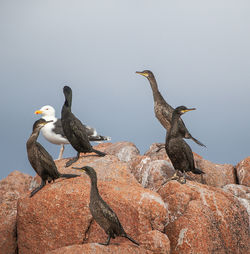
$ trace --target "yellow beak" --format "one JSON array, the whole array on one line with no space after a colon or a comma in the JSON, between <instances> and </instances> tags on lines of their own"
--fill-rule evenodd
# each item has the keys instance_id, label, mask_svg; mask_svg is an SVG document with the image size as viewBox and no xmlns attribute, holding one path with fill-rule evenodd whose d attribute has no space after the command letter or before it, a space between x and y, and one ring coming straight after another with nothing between
<instances>
[{"instance_id":1,"label":"yellow beak","mask_svg":"<svg viewBox=\"0 0 250 254\"><path fill-rule=\"evenodd\" d=\"M40 110L38 110L33 113L35 114L42 114L42 111Z\"/></svg>"},{"instance_id":2,"label":"yellow beak","mask_svg":"<svg viewBox=\"0 0 250 254\"><path fill-rule=\"evenodd\" d=\"M136 70L136 74L143 75L141 76L148 77L148 74L146 73L141 72L137 71Z\"/></svg>"}]
</instances>

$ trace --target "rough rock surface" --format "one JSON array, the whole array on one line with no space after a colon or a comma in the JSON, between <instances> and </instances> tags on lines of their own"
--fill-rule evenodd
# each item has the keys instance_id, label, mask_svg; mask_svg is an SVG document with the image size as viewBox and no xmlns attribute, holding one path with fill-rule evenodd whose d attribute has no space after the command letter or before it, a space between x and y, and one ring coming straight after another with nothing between
<instances>
[{"instance_id":1,"label":"rough rock surface","mask_svg":"<svg viewBox=\"0 0 250 254\"><path fill-rule=\"evenodd\" d=\"M17 220L18 240L19 253L44 253L47 251L70 245L95 242L105 242L107 238L106 234L92 218L88 206L89 201L90 185L89 177L85 174L80 172L83 176L72 179L58 179L55 183L46 185L43 189L31 198L27 197L19 199ZM112 155L108 155L101 158L96 156L90 157L81 157L75 166L92 165L96 170L99 181L98 182L99 191L103 198L112 208L118 216L127 233L137 240L138 235L155 229L163 232L164 226L168 221L168 214L165 206L160 196L156 193L141 187L127 168L127 164L122 162ZM112 243L129 243L127 239L118 236ZM61 172L71 172L71 170L59 168ZM61 163L65 164L65 160L57 161L57 165Z\"/></svg>"},{"instance_id":2,"label":"rough rock surface","mask_svg":"<svg viewBox=\"0 0 250 254\"><path fill-rule=\"evenodd\" d=\"M104 149L104 152L110 155L114 155L117 156L118 159L124 162L128 162L129 161L141 153L139 151L138 149L133 143L129 142L118 142L108 146L108 147ZM94 148L98 149L98 145Z\"/></svg>"},{"instance_id":3,"label":"rough rock surface","mask_svg":"<svg viewBox=\"0 0 250 254\"><path fill-rule=\"evenodd\" d=\"M186 184L182 185L175 180L161 185L175 172L163 148L159 153L155 153L158 148L154 143L145 155L140 155L138 150L131 142L119 142L114 144L110 143L99 144L95 148L109 154L104 157L99 157L94 154L82 154L79 160L71 166L78 167L88 165L94 167L97 173L99 191L103 198L117 214L124 228L128 234L140 243L139 247L124 238L120 237L111 240L110 246L103 246L96 243L106 241L107 237L105 233L93 219L88 206L89 201L90 179L86 174L71 168L65 168L65 164L69 158L55 161L58 168L61 173L77 173L81 176L73 179L57 179L54 183L48 184L33 197L29 198L30 190L40 184L40 177L31 177L15 171L0 182L0 253L9 254L43 253L72 253L76 254L89 253L143 253L200 254L221 253L244 254L248 252L249 234L249 187L237 184L239 182L248 185L249 170L247 158L237 165L238 175L236 180L236 169L231 165L221 165L208 162L198 155L194 153L196 164L207 174L202 178L191 173Z\"/></svg>"},{"instance_id":4,"label":"rough rock surface","mask_svg":"<svg viewBox=\"0 0 250 254\"><path fill-rule=\"evenodd\" d=\"M129 164L131 172L132 172L137 180L144 188L148 188L152 190L156 190L169 178L175 173L175 171L172 165L169 161L163 160L153 160L149 157L144 155L145 156L136 156L138 157L129 163Z\"/></svg>"},{"instance_id":5,"label":"rough rock surface","mask_svg":"<svg viewBox=\"0 0 250 254\"><path fill-rule=\"evenodd\" d=\"M239 183L239 184L244 185L250 187L250 156L249 156L237 164L236 169L238 179Z\"/></svg>"},{"instance_id":6,"label":"rough rock surface","mask_svg":"<svg viewBox=\"0 0 250 254\"><path fill-rule=\"evenodd\" d=\"M210 253L248 253L249 233L249 223L247 211L243 205L231 194L227 193L221 189L189 181L185 184L181 184L176 181L171 181L162 187L159 192L168 208L170 215L170 223L166 225L165 232L169 237L171 244L171 254L201 253L203 254Z\"/></svg>"},{"instance_id":7,"label":"rough rock surface","mask_svg":"<svg viewBox=\"0 0 250 254\"><path fill-rule=\"evenodd\" d=\"M158 148L157 144L152 144L147 152L146 152L144 157L135 159L130 163L131 170L135 175L138 181L143 184L141 180L146 178L152 181L144 186L153 189L157 189L160 183L158 179L160 174L165 182L171 173L171 167L173 168L172 164L165 151L165 149L162 149L157 153ZM204 159L200 156L195 153L194 154L195 165L205 173L203 176L194 174L190 172L187 173L188 179L201 183L216 187L222 187L228 184L232 184L236 183L235 169L233 165L227 164L216 164ZM157 170L151 169L152 161L158 160L164 160L166 165L168 161L169 163L166 167L159 170L156 166Z\"/></svg>"},{"instance_id":8,"label":"rough rock surface","mask_svg":"<svg viewBox=\"0 0 250 254\"><path fill-rule=\"evenodd\" d=\"M141 246L148 250L152 251L152 253L159 254L170 254L170 242L166 234L164 234L156 230L153 230L146 233L140 235L139 238L140 246Z\"/></svg>"},{"instance_id":9,"label":"rough rock surface","mask_svg":"<svg viewBox=\"0 0 250 254\"><path fill-rule=\"evenodd\" d=\"M50 251L45 254L106 254L110 253L115 254L153 254L153 252L149 251L137 246L133 245L124 244L114 245L105 246L97 244L98 243L91 243L87 244L79 245L75 245L64 247L51 251Z\"/></svg>"},{"instance_id":10,"label":"rough rock surface","mask_svg":"<svg viewBox=\"0 0 250 254\"><path fill-rule=\"evenodd\" d=\"M242 185L230 184L225 186L224 185L223 190L224 190L231 193L238 198L238 199L243 206L245 206L246 209L248 213L249 217L249 226L250 224L250 187L249 187Z\"/></svg>"},{"instance_id":11,"label":"rough rock surface","mask_svg":"<svg viewBox=\"0 0 250 254\"><path fill-rule=\"evenodd\" d=\"M29 183L32 177L17 171L15 171L10 174L4 179L0 181L0 240L0 253L9 254L16 253L17 248L16 237L17 232L16 231L16 223L17 203L17 199L21 197L24 193L28 191Z\"/></svg>"}]
</instances>

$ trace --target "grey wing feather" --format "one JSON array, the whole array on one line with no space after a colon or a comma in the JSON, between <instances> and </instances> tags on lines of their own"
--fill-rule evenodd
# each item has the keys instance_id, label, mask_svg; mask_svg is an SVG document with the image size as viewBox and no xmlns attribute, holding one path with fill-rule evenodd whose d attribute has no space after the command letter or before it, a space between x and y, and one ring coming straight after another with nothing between
<instances>
[{"instance_id":1,"label":"grey wing feather","mask_svg":"<svg viewBox=\"0 0 250 254\"><path fill-rule=\"evenodd\" d=\"M57 120L58 121L54 122L54 126L55 126L53 129L53 130L56 134L60 134L62 137L66 138L66 137L63 131L61 119L57 119Z\"/></svg>"}]
</instances>

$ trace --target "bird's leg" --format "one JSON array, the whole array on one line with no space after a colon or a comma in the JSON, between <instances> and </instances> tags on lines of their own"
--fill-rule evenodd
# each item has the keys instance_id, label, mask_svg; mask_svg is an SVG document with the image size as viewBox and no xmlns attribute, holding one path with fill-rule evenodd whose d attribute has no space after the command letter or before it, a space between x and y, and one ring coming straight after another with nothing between
<instances>
[{"instance_id":1,"label":"bird's leg","mask_svg":"<svg viewBox=\"0 0 250 254\"><path fill-rule=\"evenodd\" d=\"M64 146L62 143L60 150L58 160L62 159L62 157L64 150Z\"/></svg>"},{"instance_id":2,"label":"bird's leg","mask_svg":"<svg viewBox=\"0 0 250 254\"><path fill-rule=\"evenodd\" d=\"M185 184L186 182L186 174L184 169L183 171L183 179L180 179L180 183Z\"/></svg>"},{"instance_id":3,"label":"bird's leg","mask_svg":"<svg viewBox=\"0 0 250 254\"><path fill-rule=\"evenodd\" d=\"M40 186L35 189L31 192L30 197L31 197L44 187L46 185L46 181L42 180L42 182Z\"/></svg>"},{"instance_id":4,"label":"bird's leg","mask_svg":"<svg viewBox=\"0 0 250 254\"><path fill-rule=\"evenodd\" d=\"M108 237L106 242L104 243L99 243L99 244L107 246L108 245L109 245L111 237L109 233L108 236Z\"/></svg>"},{"instance_id":5,"label":"bird's leg","mask_svg":"<svg viewBox=\"0 0 250 254\"><path fill-rule=\"evenodd\" d=\"M65 167L69 167L70 166L78 160L80 156L80 154L81 153L77 152L77 156L72 159L68 161L67 162L65 166Z\"/></svg>"},{"instance_id":6,"label":"bird's leg","mask_svg":"<svg viewBox=\"0 0 250 254\"><path fill-rule=\"evenodd\" d=\"M161 186L162 186L166 183L172 180L179 180L180 177L178 175L178 171L175 171L174 175L170 178L169 178L162 183ZM157 192L159 190L158 188Z\"/></svg>"}]
</instances>

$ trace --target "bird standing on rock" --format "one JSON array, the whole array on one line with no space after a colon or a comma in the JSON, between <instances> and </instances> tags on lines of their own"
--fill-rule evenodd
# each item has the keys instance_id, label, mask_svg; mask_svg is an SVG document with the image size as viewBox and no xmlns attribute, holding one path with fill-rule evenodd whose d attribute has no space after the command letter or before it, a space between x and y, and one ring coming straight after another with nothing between
<instances>
[{"instance_id":1,"label":"bird standing on rock","mask_svg":"<svg viewBox=\"0 0 250 254\"><path fill-rule=\"evenodd\" d=\"M93 148L90 143L89 140L86 130L84 126L78 118L74 116L75 115L71 112L72 100L72 89L68 86L64 86L63 90L65 98L65 102L62 108L61 114L61 118L63 131L68 140L73 147L77 152L77 156L66 163L66 167L70 166L71 165L79 159L80 153L89 153L93 152L100 156L105 156L106 154Z\"/></svg>"},{"instance_id":2,"label":"bird standing on rock","mask_svg":"<svg viewBox=\"0 0 250 254\"><path fill-rule=\"evenodd\" d=\"M81 170L86 172L90 178L91 182L90 200L89 207L92 215L95 220L104 230L108 236L106 243L101 243L99 244L105 245L109 245L111 237L113 239L117 236L125 237L135 244L138 245L140 244L138 243L128 235L127 234L123 228L116 214L102 198L99 193L97 186L97 176L95 171L92 167L86 166L85 166L81 168L73 167L75 169Z\"/></svg>"},{"instance_id":3,"label":"bird standing on rock","mask_svg":"<svg viewBox=\"0 0 250 254\"><path fill-rule=\"evenodd\" d=\"M51 156L44 148L41 144L37 142L37 139L39 135L40 129L47 124L51 122L52 121L46 121L43 119L38 119L34 124L32 133L26 143L28 158L31 165L39 176L41 177L42 181L41 185L32 191L30 197L31 197L40 190L46 185L46 181L50 182L62 177L69 178L76 177L80 175L70 174L63 174L59 173L52 157Z\"/></svg>"},{"instance_id":4,"label":"bird standing on rock","mask_svg":"<svg viewBox=\"0 0 250 254\"><path fill-rule=\"evenodd\" d=\"M184 106L178 106L174 111L172 117L171 126L169 132L167 132L165 146L166 152L173 165L173 166L177 172L180 171L184 174L184 179L183 183L187 182L186 181L186 177L185 172L191 171L192 173L197 174L204 174L204 172L197 168L195 168L193 155L192 151L190 147L184 140L182 134L180 130L179 120L181 115L185 113L190 111L195 110L195 108L191 108L189 109ZM176 173L172 179L178 178Z\"/></svg>"},{"instance_id":5,"label":"bird standing on rock","mask_svg":"<svg viewBox=\"0 0 250 254\"><path fill-rule=\"evenodd\" d=\"M39 110L35 111L35 114L42 114L42 119L46 120L47 121L52 121L44 126L41 130L42 133L45 138L46 139L50 142L54 144L61 145L61 147L58 159L61 159L63 154L65 144L70 144L70 143L67 139L63 131L62 126L61 119L56 118L55 114L55 110L52 106L48 105L45 106L44 106ZM89 140L90 141L94 141L98 142L111 140L111 138L110 137L102 136L97 133L96 129L91 127L87 125L83 125L87 133Z\"/></svg>"},{"instance_id":6,"label":"bird standing on rock","mask_svg":"<svg viewBox=\"0 0 250 254\"><path fill-rule=\"evenodd\" d=\"M167 131L168 132L170 131L172 115L174 110L164 99L160 92L159 92L157 83L153 73L149 70L145 70L141 72L135 72L147 78L149 81L152 89L154 101L154 110L156 118L158 119L161 124ZM200 141L196 139L190 134L181 118L178 119L179 131L180 135L185 138L187 139L191 139L196 143L201 146L206 146L200 142Z\"/></svg>"}]
</instances>

